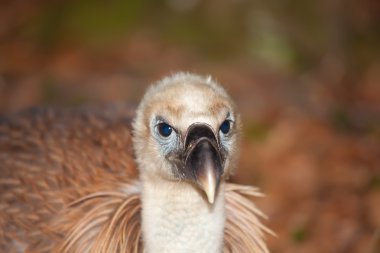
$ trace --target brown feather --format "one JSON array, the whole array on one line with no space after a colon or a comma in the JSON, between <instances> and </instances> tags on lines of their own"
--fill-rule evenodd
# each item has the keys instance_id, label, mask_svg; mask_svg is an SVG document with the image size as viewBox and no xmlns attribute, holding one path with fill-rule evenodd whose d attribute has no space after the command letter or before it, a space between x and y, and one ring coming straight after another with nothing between
<instances>
[{"instance_id":1,"label":"brown feather","mask_svg":"<svg viewBox=\"0 0 380 253\"><path fill-rule=\"evenodd\" d=\"M262 197L263 195L259 193L258 189L253 187L227 183L225 196L226 202L226 219L224 252L269 252L265 243L265 234L275 235L272 231L267 228L260 222L259 218L267 218L254 204L248 197Z\"/></svg>"},{"instance_id":2,"label":"brown feather","mask_svg":"<svg viewBox=\"0 0 380 253\"><path fill-rule=\"evenodd\" d=\"M118 105L110 110L90 109L68 112L62 112L50 110L40 110L24 113L0 120L0 248L2 252L143 252L141 229L141 207L136 166L133 160L130 125L131 113L127 106ZM271 232L260 223L259 217L265 217L248 198L252 196L261 196L255 188L227 183L226 192L226 212L225 243L224 252L268 252L263 239L264 235Z\"/></svg>"}]
</instances>

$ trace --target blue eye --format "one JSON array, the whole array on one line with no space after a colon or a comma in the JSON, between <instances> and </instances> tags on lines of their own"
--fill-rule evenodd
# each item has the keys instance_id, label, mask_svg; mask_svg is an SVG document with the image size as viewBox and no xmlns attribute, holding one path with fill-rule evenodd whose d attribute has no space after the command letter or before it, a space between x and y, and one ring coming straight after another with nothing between
<instances>
[{"instance_id":1,"label":"blue eye","mask_svg":"<svg viewBox=\"0 0 380 253\"><path fill-rule=\"evenodd\" d=\"M231 125L230 127L230 122L229 120L225 120L221 125L220 127L220 131L224 134L225 134L229 133L230 129Z\"/></svg>"},{"instance_id":2,"label":"blue eye","mask_svg":"<svg viewBox=\"0 0 380 253\"><path fill-rule=\"evenodd\" d=\"M158 131L161 136L166 137L170 136L173 130L173 129L169 124L165 123L159 123L158 126Z\"/></svg>"}]
</instances>

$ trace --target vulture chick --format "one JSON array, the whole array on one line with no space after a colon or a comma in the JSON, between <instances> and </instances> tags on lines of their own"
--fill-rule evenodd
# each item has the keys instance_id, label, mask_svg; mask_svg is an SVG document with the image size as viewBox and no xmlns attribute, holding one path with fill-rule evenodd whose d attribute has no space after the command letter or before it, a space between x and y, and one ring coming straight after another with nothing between
<instances>
[{"instance_id":1,"label":"vulture chick","mask_svg":"<svg viewBox=\"0 0 380 253\"><path fill-rule=\"evenodd\" d=\"M134 120L131 125L131 113L125 105L101 110L81 109L70 111L36 110L2 118L0 125L0 252L160 252L268 252L263 235L271 232L262 225L257 217L264 216L250 200L250 196L262 196L255 188L228 183L225 181L232 172L237 160L240 129L240 119L234 103L222 87L210 78L184 73L179 73L159 81L148 90L139 106Z\"/></svg>"}]
</instances>

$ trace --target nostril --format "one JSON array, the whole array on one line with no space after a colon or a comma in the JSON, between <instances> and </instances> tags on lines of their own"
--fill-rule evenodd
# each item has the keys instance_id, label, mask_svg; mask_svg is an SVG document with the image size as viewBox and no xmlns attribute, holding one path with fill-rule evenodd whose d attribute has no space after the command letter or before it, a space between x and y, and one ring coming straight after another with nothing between
<instances>
[{"instance_id":1,"label":"nostril","mask_svg":"<svg viewBox=\"0 0 380 253\"><path fill-rule=\"evenodd\" d=\"M189 129L185 139L185 147L188 147L192 143L197 140L203 137L207 138L211 140L215 140L217 143L217 138L216 138L214 133L211 127L206 124L196 123L189 127Z\"/></svg>"}]
</instances>

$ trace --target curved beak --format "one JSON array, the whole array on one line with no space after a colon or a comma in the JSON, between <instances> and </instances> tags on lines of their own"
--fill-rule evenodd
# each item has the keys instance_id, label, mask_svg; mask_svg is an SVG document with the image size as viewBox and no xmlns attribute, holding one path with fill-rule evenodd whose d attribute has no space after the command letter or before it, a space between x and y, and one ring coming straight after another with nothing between
<instances>
[{"instance_id":1,"label":"curved beak","mask_svg":"<svg viewBox=\"0 0 380 253\"><path fill-rule=\"evenodd\" d=\"M191 172L192 178L200 187L205 193L210 204L214 203L215 198L219 185L221 176L223 172L222 161L221 155L219 151L217 140L212 130L208 125L200 124L191 126L186 137L185 144L185 167L188 172Z\"/></svg>"}]
</instances>

